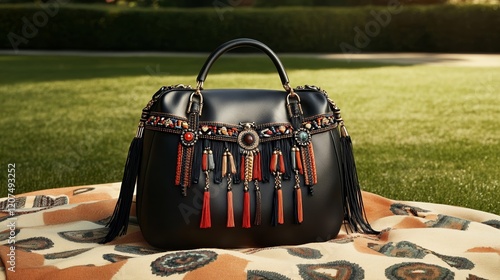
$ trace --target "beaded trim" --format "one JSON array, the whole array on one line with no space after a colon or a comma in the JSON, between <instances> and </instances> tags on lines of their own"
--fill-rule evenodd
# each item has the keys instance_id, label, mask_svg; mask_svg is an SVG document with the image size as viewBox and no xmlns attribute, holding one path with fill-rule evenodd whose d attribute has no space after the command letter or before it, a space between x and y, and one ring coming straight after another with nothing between
<instances>
[{"instance_id":1,"label":"beaded trim","mask_svg":"<svg viewBox=\"0 0 500 280\"><path fill-rule=\"evenodd\" d=\"M198 138L225 141L234 142L238 142L238 135L245 129L240 125L228 124L212 122L207 122L199 121ZM186 130L190 129L187 119L180 117L162 113L152 112L146 122L146 129L178 134L182 134ZM271 123L269 124L261 124L255 126L255 130L260 138L260 142L265 142L279 139L295 137L294 129L290 123ZM334 118L333 114L324 114L306 118L303 123L301 129L308 131L311 135L334 129L338 126L338 122Z\"/></svg>"}]
</instances>

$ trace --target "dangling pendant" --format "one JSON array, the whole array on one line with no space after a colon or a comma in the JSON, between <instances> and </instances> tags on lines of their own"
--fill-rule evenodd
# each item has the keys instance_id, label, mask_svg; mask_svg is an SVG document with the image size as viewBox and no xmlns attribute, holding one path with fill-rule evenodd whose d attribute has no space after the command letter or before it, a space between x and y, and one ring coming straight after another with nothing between
<instances>
[{"instance_id":1,"label":"dangling pendant","mask_svg":"<svg viewBox=\"0 0 500 280\"><path fill-rule=\"evenodd\" d=\"M271 173L275 176L275 189L273 202L273 206L272 225L276 226L279 224L284 224L283 199L282 190L281 177L285 170L283 155L280 150L275 150L271 158L270 169Z\"/></svg>"},{"instance_id":2,"label":"dangling pendant","mask_svg":"<svg viewBox=\"0 0 500 280\"><path fill-rule=\"evenodd\" d=\"M299 167L302 168L300 157L300 149L295 146L292 148L291 155L292 167L294 171L295 175L294 196L294 211L295 223L299 224L303 222L303 218L302 197L302 192L300 188L300 171Z\"/></svg>"},{"instance_id":3,"label":"dangling pendant","mask_svg":"<svg viewBox=\"0 0 500 280\"><path fill-rule=\"evenodd\" d=\"M203 152L202 159L202 170L205 175L205 185L201 220L200 224L200 228L210 228L211 226L210 200L210 183L209 172L214 170L215 166L213 158L213 154L210 148L206 148Z\"/></svg>"},{"instance_id":4,"label":"dangling pendant","mask_svg":"<svg viewBox=\"0 0 500 280\"><path fill-rule=\"evenodd\" d=\"M242 227L245 228L249 228L251 227L250 218L250 198L248 184L249 183L245 182L244 191L244 195L243 212L243 216Z\"/></svg>"},{"instance_id":5,"label":"dangling pendant","mask_svg":"<svg viewBox=\"0 0 500 280\"><path fill-rule=\"evenodd\" d=\"M255 188L255 212L254 225L260 225L261 223L261 194L259 185L259 181L262 181L261 157L261 155L258 149L257 149L253 158L254 159L253 168L253 177Z\"/></svg>"},{"instance_id":6,"label":"dangling pendant","mask_svg":"<svg viewBox=\"0 0 500 280\"><path fill-rule=\"evenodd\" d=\"M240 177L244 184L243 211L243 217L242 228L251 228L251 213L250 200L249 185L252 180L255 182L256 202L255 200L255 216L254 225L260 225L261 221L261 200L260 189L258 185L258 181L262 180L262 174L260 158L260 153L258 147L260 142L260 138L258 134L255 130L255 123L239 123L244 129L239 133L237 141L241 149L241 155Z\"/></svg>"},{"instance_id":7,"label":"dangling pendant","mask_svg":"<svg viewBox=\"0 0 500 280\"><path fill-rule=\"evenodd\" d=\"M258 180L256 180L254 181L255 187L255 195L256 199L255 204L255 212L254 225L260 225L262 220L261 215L262 210L261 209L261 194Z\"/></svg>"},{"instance_id":8,"label":"dangling pendant","mask_svg":"<svg viewBox=\"0 0 500 280\"><path fill-rule=\"evenodd\" d=\"M312 195L313 193L313 187L317 182L317 174L315 160L313 145L311 139L312 139L311 134L306 128L301 128L295 132L295 137L296 143L302 147L295 151L300 150L300 155L298 156L296 152L296 162L300 156L302 164L300 169L297 163L297 170L303 169L304 180L304 184L309 187L309 194Z\"/></svg>"},{"instance_id":9,"label":"dangling pendant","mask_svg":"<svg viewBox=\"0 0 500 280\"><path fill-rule=\"evenodd\" d=\"M200 223L200 228L210 228L211 226L211 222L210 203L210 193L209 186L205 186L204 196L202 210L201 222ZM207 179L208 177L208 172L205 172L206 176Z\"/></svg>"},{"instance_id":10,"label":"dangling pendant","mask_svg":"<svg viewBox=\"0 0 500 280\"><path fill-rule=\"evenodd\" d=\"M243 218L242 227L245 228L249 228L251 227L250 218L251 220L250 207L250 203L249 186L248 186L253 177L253 163L254 157L252 152L250 152L246 154L245 159L245 168L244 189L243 212Z\"/></svg>"},{"instance_id":11,"label":"dangling pendant","mask_svg":"<svg viewBox=\"0 0 500 280\"><path fill-rule=\"evenodd\" d=\"M222 163L222 174L226 177L227 181L227 222L226 227L235 227L234 218L233 198L232 187L232 176L236 173L236 169L233 156L227 149L223 154Z\"/></svg>"},{"instance_id":12,"label":"dangling pendant","mask_svg":"<svg viewBox=\"0 0 500 280\"><path fill-rule=\"evenodd\" d=\"M294 210L295 222L300 225L303 221L303 217L302 196L302 192L300 188L300 182L299 175L297 170L295 170L295 177L296 183L294 187Z\"/></svg>"}]
</instances>

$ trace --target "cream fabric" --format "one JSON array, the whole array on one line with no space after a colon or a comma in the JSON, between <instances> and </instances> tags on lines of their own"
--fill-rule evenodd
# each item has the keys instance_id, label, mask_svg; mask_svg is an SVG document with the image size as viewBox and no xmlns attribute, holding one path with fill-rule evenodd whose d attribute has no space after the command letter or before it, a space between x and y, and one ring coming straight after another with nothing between
<instances>
[{"instance_id":1,"label":"cream fabric","mask_svg":"<svg viewBox=\"0 0 500 280\"><path fill-rule=\"evenodd\" d=\"M298 246L229 250L210 248L180 251L163 251L150 247L143 239L133 216L127 234L106 245L95 243L106 233L104 225L113 211L119 192L120 183L51 189L15 196L17 208L14 212L7 198L0 199L0 228L0 256L3 267L0 279L110 279L500 279L500 216L488 213L452 206L418 202L405 202L395 201L366 192L363 195L370 222L374 228L384 230L378 237L341 231L336 238Z\"/></svg>"}]
</instances>

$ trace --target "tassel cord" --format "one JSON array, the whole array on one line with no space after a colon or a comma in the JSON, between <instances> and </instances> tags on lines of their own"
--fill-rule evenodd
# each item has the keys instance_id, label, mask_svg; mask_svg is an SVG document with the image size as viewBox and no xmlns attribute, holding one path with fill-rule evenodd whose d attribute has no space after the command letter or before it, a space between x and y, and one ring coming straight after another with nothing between
<instances>
[{"instance_id":1,"label":"tassel cord","mask_svg":"<svg viewBox=\"0 0 500 280\"><path fill-rule=\"evenodd\" d=\"M244 193L243 215L242 227L245 228L249 228L251 227L250 218L250 196L248 191L247 189ZM248 186L245 186L245 188L248 188Z\"/></svg>"},{"instance_id":2,"label":"tassel cord","mask_svg":"<svg viewBox=\"0 0 500 280\"><path fill-rule=\"evenodd\" d=\"M202 164L202 169L205 175L205 189L203 201L201 221L200 222L200 228L211 228L211 220L210 197L210 183L209 172L213 170L214 168L213 164L210 161L210 157L213 156L212 151L208 147L204 149L201 159L202 159L201 166Z\"/></svg>"},{"instance_id":3,"label":"tassel cord","mask_svg":"<svg viewBox=\"0 0 500 280\"><path fill-rule=\"evenodd\" d=\"M119 196L113 213L110 220L106 225L109 229L108 233L100 243L106 243L127 232L130 212L136 182L142 155L143 137L135 137L130 145L126 162Z\"/></svg>"},{"instance_id":4,"label":"tassel cord","mask_svg":"<svg viewBox=\"0 0 500 280\"><path fill-rule=\"evenodd\" d=\"M254 224L256 225L260 225L262 220L261 215L262 210L261 209L261 194L259 185L257 180L255 180L255 194L256 200L255 205L255 213Z\"/></svg>"},{"instance_id":5,"label":"tassel cord","mask_svg":"<svg viewBox=\"0 0 500 280\"><path fill-rule=\"evenodd\" d=\"M232 181L233 176L236 172L236 168L235 166L234 159L230 151L227 148L223 156L222 162L223 166L222 167L223 173L227 180L227 222L226 227L235 227L234 220L234 211L233 200L232 185Z\"/></svg>"},{"instance_id":6,"label":"tassel cord","mask_svg":"<svg viewBox=\"0 0 500 280\"><path fill-rule=\"evenodd\" d=\"M229 227L235 227L234 219L233 200L233 195L232 190L228 188L227 195L227 222L226 226Z\"/></svg>"},{"instance_id":7,"label":"tassel cord","mask_svg":"<svg viewBox=\"0 0 500 280\"><path fill-rule=\"evenodd\" d=\"M202 212L201 220L200 224L200 228L210 228L211 226L211 222L210 203L210 192L208 187L205 188L205 189L203 201ZM207 177L207 181L209 180L208 177L208 171L205 173Z\"/></svg>"},{"instance_id":8,"label":"tassel cord","mask_svg":"<svg viewBox=\"0 0 500 280\"><path fill-rule=\"evenodd\" d=\"M351 137L348 135L342 135L340 140L341 144L341 155L343 177L344 209L345 218L352 230L370 234L377 234L380 233L372 228L367 219L362 198L361 190L359 184L356 167L353 154Z\"/></svg>"}]
</instances>

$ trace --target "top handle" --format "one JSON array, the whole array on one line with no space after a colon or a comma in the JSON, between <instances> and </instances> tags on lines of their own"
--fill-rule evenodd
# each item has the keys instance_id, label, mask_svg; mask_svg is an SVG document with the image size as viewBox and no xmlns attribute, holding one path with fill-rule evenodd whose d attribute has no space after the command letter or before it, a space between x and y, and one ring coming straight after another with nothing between
<instances>
[{"instance_id":1,"label":"top handle","mask_svg":"<svg viewBox=\"0 0 500 280\"><path fill-rule=\"evenodd\" d=\"M233 49L243 47L252 47L258 49L266 54L273 62L280 77L282 85L287 92L293 91L289 85L288 77L284 68L281 62L275 53L267 46L261 42L253 39L243 38L239 38L227 42L221 45L210 54L200 71L197 78L197 89L203 89L203 84L206 79L208 72L216 60L223 54Z\"/></svg>"}]
</instances>

